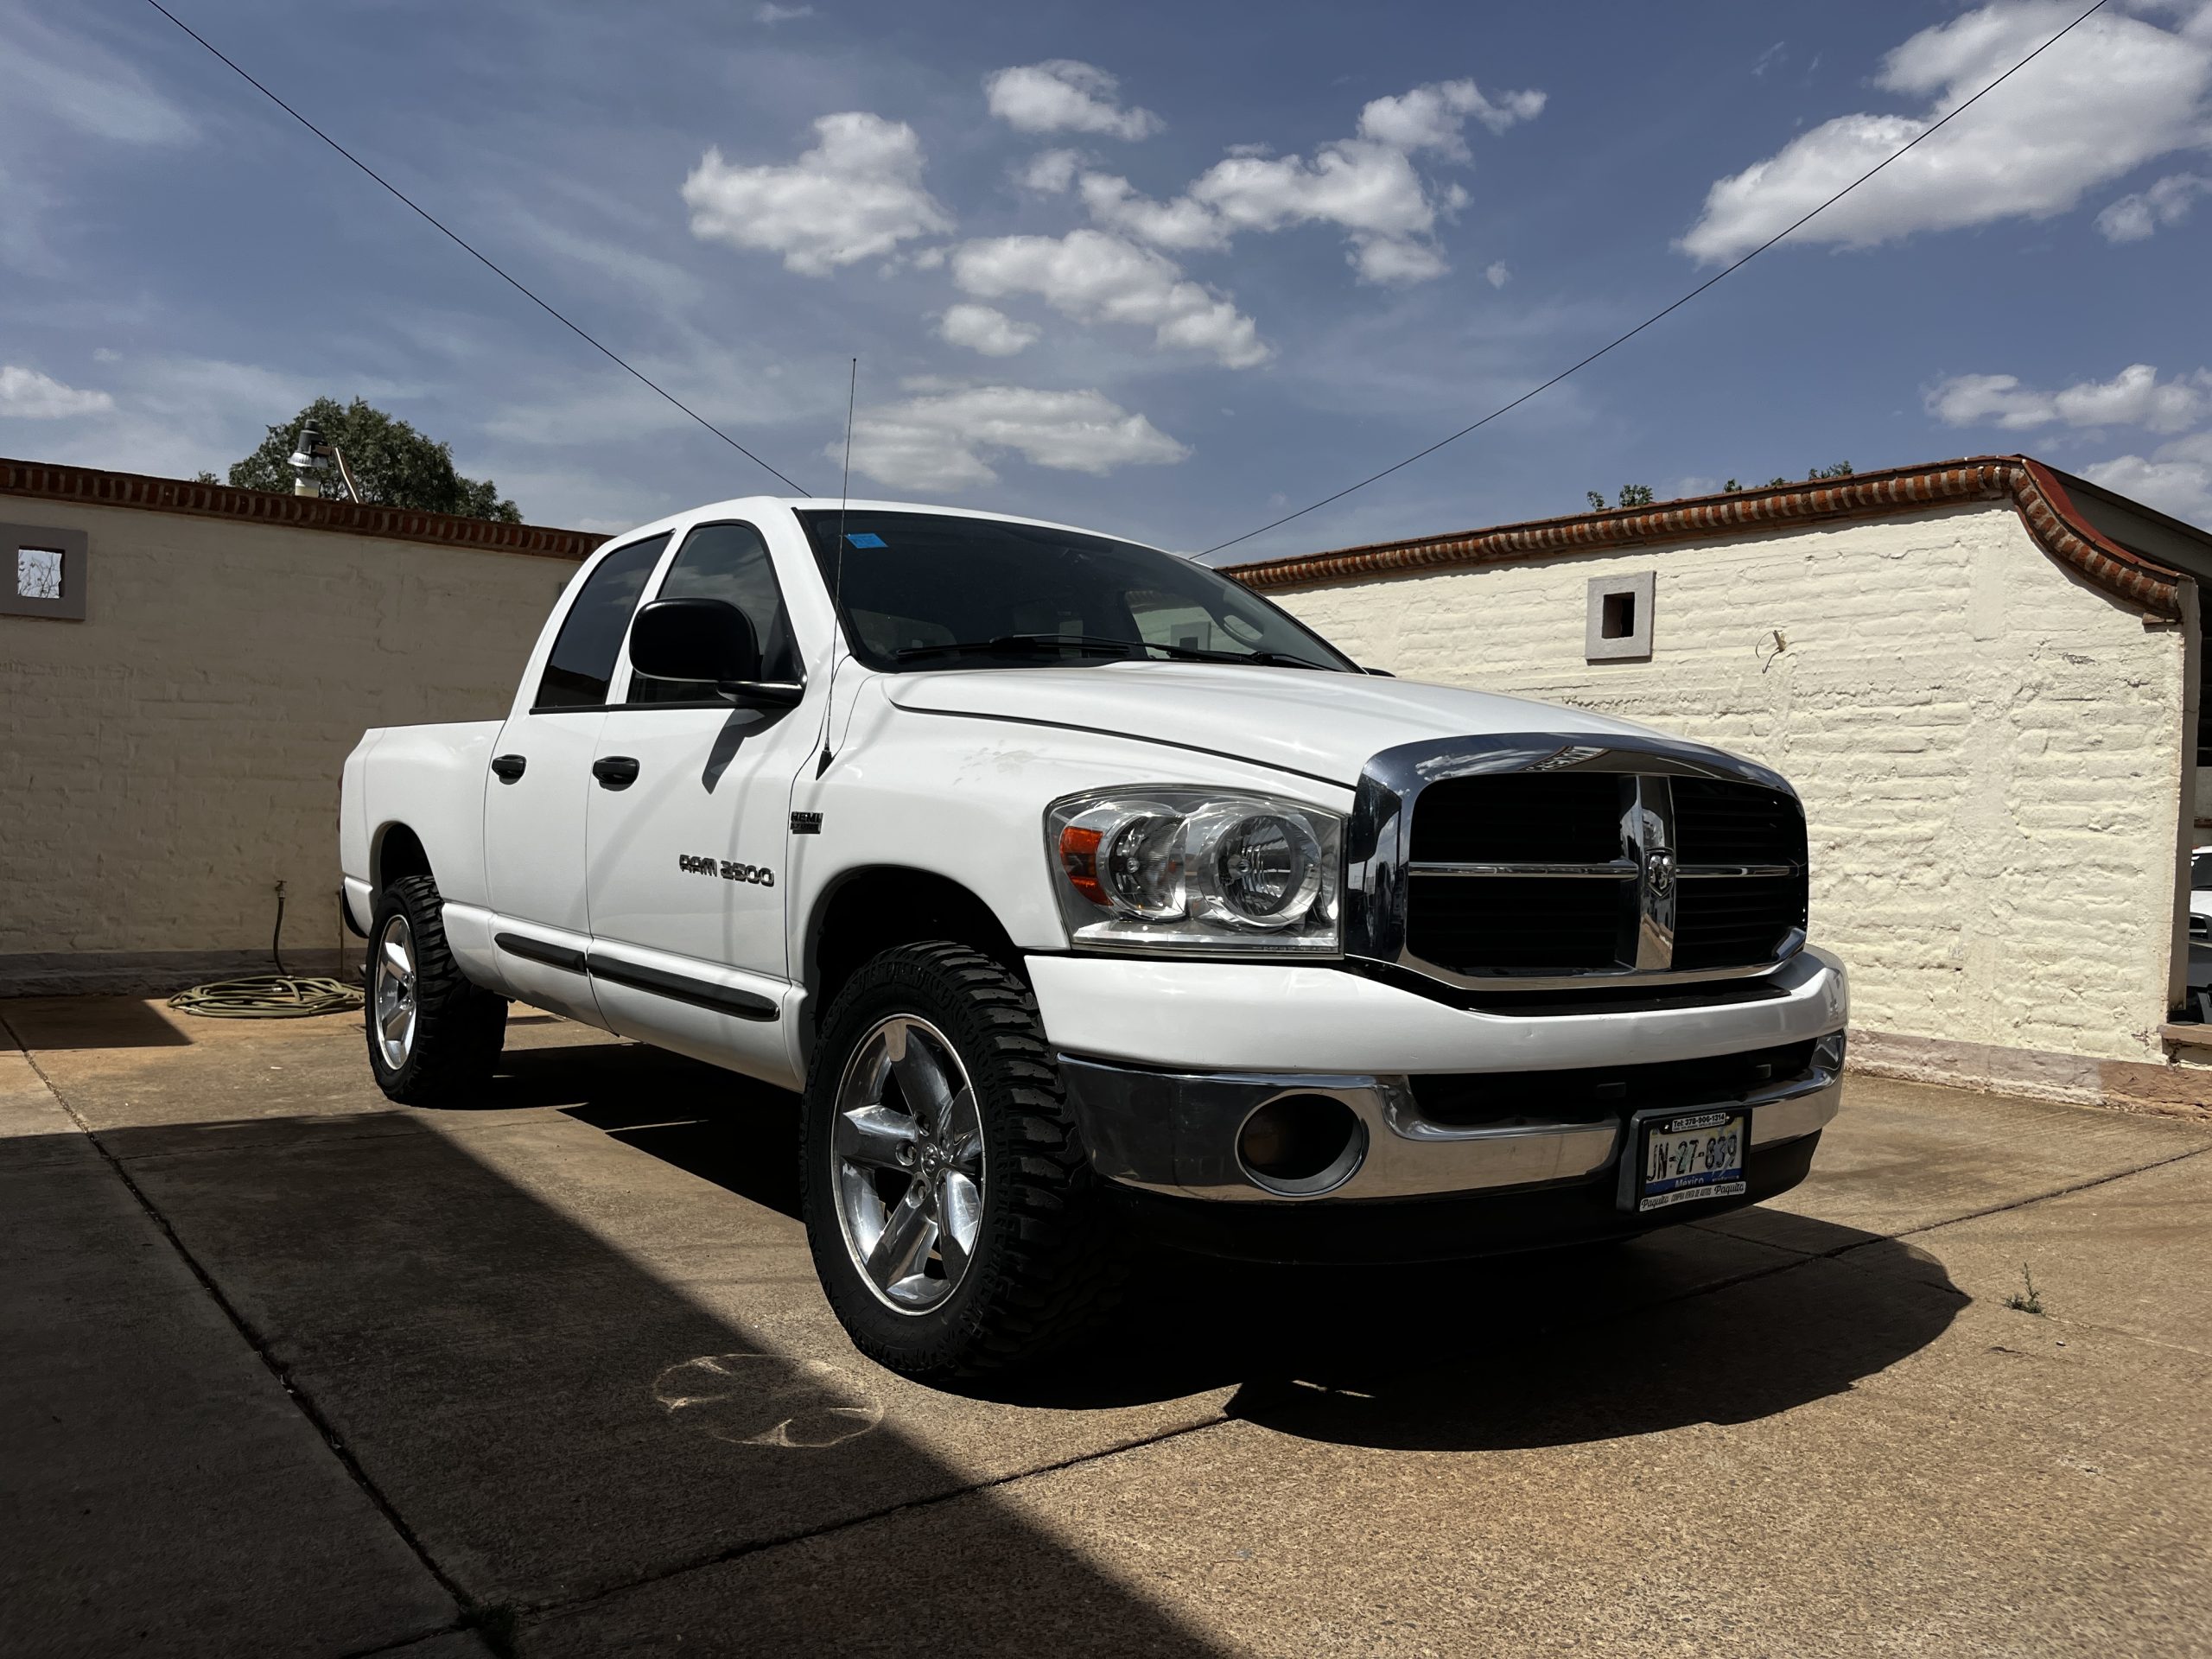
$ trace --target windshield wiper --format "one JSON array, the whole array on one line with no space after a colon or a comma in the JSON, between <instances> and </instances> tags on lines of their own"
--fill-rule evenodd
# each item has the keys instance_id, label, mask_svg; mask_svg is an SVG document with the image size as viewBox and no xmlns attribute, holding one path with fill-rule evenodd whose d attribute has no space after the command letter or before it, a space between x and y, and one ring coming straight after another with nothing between
<instances>
[{"instance_id":1,"label":"windshield wiper","mask_svg":"<svg viewBox=\"0 0 2212 1659\"><path fill-rule=\"evenodd\" d=\"M1027 655L1046 651L1073 649L1094 655L1123 656L1145 648L1144 643L1090 636L1038 633L1002 634L988 639L918 645L902 649L891 653L894 661L907 661L934 655Z\"/></svg>"},{"instance_id":2,"label":"windshield wiper","mask_svg":"<svg viewBox=\"0 0 2212 1659\"><path fill-rule=\"evenodd\" d=\"M1255 651L1247 652L1218 651L1177 645L1154 644L1147 642L1147 649L1162 652L1177 659L1290 667L1337 672L1327 665L1291 654L1265 651Z\"/></svg>"},{"instance_id":3,"label":"windshield wiper","mask_svg":"<svg viewBox=\"0 0 2212 1659\"><path fill-rule=\"evenodd\" d=\"M1096 636L1038 633L1002 634L986 640L953 642L904 648L893 653L893 660L904 662L933 655L1021 655L1069 648L1092 655L1127 656L1156 651L1173 659L1293 667L1332 672L1327 665L1290 654L1262 651L1245 652L1217 651L1192 646Z\"/></svg>"}]
</instances>

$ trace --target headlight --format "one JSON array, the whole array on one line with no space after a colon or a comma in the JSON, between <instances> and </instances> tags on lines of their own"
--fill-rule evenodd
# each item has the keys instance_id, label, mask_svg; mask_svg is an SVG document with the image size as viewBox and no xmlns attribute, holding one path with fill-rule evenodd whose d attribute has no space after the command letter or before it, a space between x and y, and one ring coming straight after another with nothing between
<instances>
[{"instance_id":1,"label":"headlight","mask_svg":"<svg viewBox=\"0 0 2212 1659\"><path fill-rule=\"evenodd\" d=\"M1339 948L1341 819L1328 811L1263 796L1188 789L1131 789L1072 797L1054 804L1046 813L1046 831L1059 901L1073 944L1114 948L1279 954L1335 953Z\"/></svg>"}]
</instances>

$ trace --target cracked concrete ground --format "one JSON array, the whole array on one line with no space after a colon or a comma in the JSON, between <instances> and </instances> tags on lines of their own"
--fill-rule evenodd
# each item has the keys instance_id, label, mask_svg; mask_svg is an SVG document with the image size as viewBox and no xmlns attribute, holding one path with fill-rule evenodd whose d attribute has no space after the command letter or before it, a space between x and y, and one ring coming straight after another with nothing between
<instances>
[{"instance_id":1,"label":"cracked concrete ground","mask_svg":"<svg viewBox=\"0 0 2212 1659\"><path fill-rule=\"evenodd\" d=\"M2212 1645L2212 1127L1859 1079L1805 1185L1775 1205L1682 1228L1604 1255L1382 1274L1297 1274L1179 1266L1080 1361L995 1393L941 1394L899 1382L854 1354L817 1291L794 1208L790 1097L539 1014L518 1018L500 1078L470 1110L394 1109L369 1084L357 1016L258 1025L197 1020L135 1001L17 1001L0 1005L0 1402L9 1427L0 1507L0 1647L10 1653L775 1654L2192 1654ZM2046 1313L2007 1308L2028 1268Z\"/></svg>"}]
</instances>

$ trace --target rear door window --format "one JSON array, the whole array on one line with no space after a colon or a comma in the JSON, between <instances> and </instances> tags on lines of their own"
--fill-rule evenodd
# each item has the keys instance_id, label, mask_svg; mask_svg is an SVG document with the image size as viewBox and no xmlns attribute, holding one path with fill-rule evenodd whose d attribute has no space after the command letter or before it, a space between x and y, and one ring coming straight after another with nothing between
<instances>
[{"instance_id":1,"label":"rear door window","mask_svg":"<svg viewBox=\"0 0 2212 1659\"><path fill-rule=\"evenodd\" d=\"M553 709L605 707L616 658L645 582L671 540L665 532L613 550L592 569L563 620L536 693L532 712Z\"/></svg>"}]
</instances>

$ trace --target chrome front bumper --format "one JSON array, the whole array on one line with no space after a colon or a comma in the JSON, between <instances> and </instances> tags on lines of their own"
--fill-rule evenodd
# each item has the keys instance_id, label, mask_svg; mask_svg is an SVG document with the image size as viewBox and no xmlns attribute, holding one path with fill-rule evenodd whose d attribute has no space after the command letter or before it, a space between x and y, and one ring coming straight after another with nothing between
<instances>
[{"instance_id":1,"label":"chrome front bumper","mask_svg":"<svg viewBox=\"0 0 2212 1659\"><path fill-rule=\"evenodd\" d=\"M1457 1128L1424 1120L1407 1077L1151 1071L1065 1055L1060 1061L1066 1092L1096 1173L1118 1184L1160 1194L1214 1200L1281 1203L1429 1197L1589 1179L1613 1164L1631 1115L1654 1103L1625 1099L1618 1113L1596 1121L1519 1121L1495 1126ZM1239 1132L1249 1115L1274 1100L1314 1094L1341 1102L1359 1119L1365 1154L1345 1178L1324 1192L1293 1193L1269 1188L1244 1170L1236 1150ZM1749 1109L1752 1148L1769 1147L1819 1132L1834 1118L1841 1104L1844 1038L1840 1031L1821 1039L1806 1074L1743 1094L1663 1102L1672 1109Z\"/></svg>"}]
</instances>

